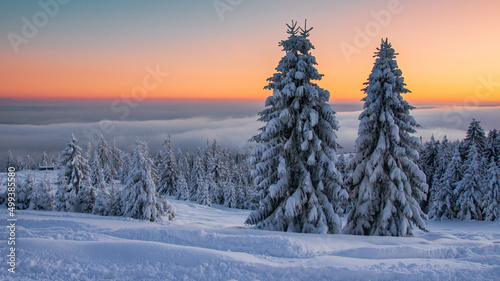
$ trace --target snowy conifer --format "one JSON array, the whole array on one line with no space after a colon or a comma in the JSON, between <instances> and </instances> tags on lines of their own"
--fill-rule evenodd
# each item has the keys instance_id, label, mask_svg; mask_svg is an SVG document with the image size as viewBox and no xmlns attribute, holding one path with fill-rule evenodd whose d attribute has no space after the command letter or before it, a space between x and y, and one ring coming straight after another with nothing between
<instances>
[{"instance_id":1,"label":"snowy conifer","mask_svg":"<svg viewBox=\"0 0 500 281\"><path fill-rule=\"evenodd\" d=\"M189 200L189 196L190 194L187 182L185 177L183 173L180 173L176 183L177 189L176 199L181 200Z\"/></svg>"},{"instance_id":2,"label":"snowy conifer","mask_svg":"<svg viewBox=\"0 0 500 281\"><path fill-rule=\"evenodd\" d=\"M457 146L451 160L446 167L445 171L439 179L440 180L435 181L435 191L432 196L432 205L428 217L439 220L456 218L456 196L454 191L462 177L461 167L462 163L458 146Z\"/></svg>"},{"instance_id":3,"label":"snowy conifer","mask_svg":"<svg viewBox=\"0 0 500 281\"><path fill-rule=\"evenodd\" d=\"M485 195L483 201L484 216L485 220L491 221L500 220L500 168L496 164L493 158L489 164L487 172L486 171L484 179L485 191Z\"/></svg>"},{"instance_id":4,"label":"snowy conifer","mask_svg":"<svg viewBox=\"0 0 500 281\"><path fill-rule=\"evenodd\" d=\"M123 169L123 158L124 152L118 148L116 144L116 140L114 140L113 145L111 149L111 159L114 171L115 172L114 179L119 179L120 176Z\"/></svg>"},{"instance_id":5,"label":"snowy conifer","mask_svg":"<svg viewBox=\"0 0 500 281\"><path fill-rule=\"evenodd\" d=\"M46 172L43 180L38 184L36 188L36 192L33 192L30 198L30 208L36 210L52 210L54 207L54 197L51 182L48 176L48 172Z\"/></svg>"},{"instance_id":6,"label":"snowy conifer","mask_svg":"<svg viewBox=\"0 0 500 281\"><path fill-rule=\"evenodd\" d=\"M203 156L201 155L201 151L198 147L198 151L193 162L193 164L190 172L189 181L190 200L193 201L197 201L197 197L198 189L199 189L198 185L200 174L204 179L205 172L204 174L204 169Z\"/></svg>"},{"instance_id":7,"label":"snowy conifer","mask_svg":"<svg viewBox=\"0 0 500 281\"><path fill-rule=\"evenodd\" d=\"M49 166L49 160L45 151L44 151L42 155L42 158L40 162L39 167L45 167Z\"/></svg>"},{"instance_id":8,"label":"snowy conifer","mask_svg":"<svg viewBox=\"0 0 500 281\"><path fill-rule=\"evenodd\" d=\"M158 193L162 195L173 195L177 194L176 185L179 175L179 170L174 148L173 148L171 136L168 136L164 141L162 150L158 154L158 165L157 167L159 171L159 180Z\"/></svg>"},{"instance_id":9,"label":"snowy conifer","mask_svg":"<svg viewBox=\"0 0 500 281\"><path fill-rule=\"evenodd\" d=\"M98 163L100 164L104 178L105 183L108 184L112 181L116 172L113 164L111 151L103 135L101 135L96 151L97 155L99 159Z\"/></svg>"},{"instance_id":10,"label":"snowy conifer","mask_svg":"<svg viewBox=\"0 0 500 281\"><path fill-rule=\"evenodd\" d=\"M475 143L473 142L467 153L466 159L464 162L465 167L463 176L454 191L454 193L457 199L456 201L457 219L469 219L482 220L482 209L481 211L483 195L482 190L483 177L482 173L480 155Z\"/></svg>"},{"instance_id":11,"label":"snowy conifer","mask_svg":"<svg viewBox=\"0 0 500 281\"><path fill-rule=\"evenodd\" d=\"M124 211L123 215L127 217L152 221L160 220L164 218L169 220L175 217L175 208L163 197L157 193L155 184L152 177L151 171L153 163L149 155L149 149L146 143L137 140L130 161L129 173L127 179L127 184L125 188L123 197Z\"/></svg>"},{"instance_id":12,"label":"snowy conifer","mask_svg":"<svg viewBox=\"0 0 500 281\"><path fill-rule=\"evenodd\" d=\"M32 197L34 192L36 192L36 186L37 184L33 175L29 174L26 178L23 183L16 188L16 208L19 209L26 209L30 207L30 200Z\"/></svg>"},{"instance_id":13,"label":"snowy conifer","mask_svg":"<svg viewBox=\"0 0 500 281\"><path fill-rule=\"evenodd\" d=\"M89 190L86 186L91 184L89 179L90 173L90 169L87 160L82 155L82 149L77 145L78 140L72 135L65 147L59 158L59 163L60 171L58 177L57 184L59 185L56 194L56 209L60 211L71 211L80 212L80 202L81 196L79 196L81 189L87 194Z\"/></svg>"},{"instance_id":14,"label":"snowy conifer","mask_svg":"<svg viewBox=\"0 0 500 281\"><path fill-rule=\"evenodd\" d=\"M336 167L336 151L339 147L335 132L339 128L334 112L328 102L330 93L312 82L322 78L315 67L317 59L309 52L314 48L308 38L311 29L297 27L297 23L292 21L287 30L289 38L278 43L286 53L277 66L277 73L268 79L269 83L265 88L273 91L273 95L268 97L265 103L266 109L260 113L259 121L267 123L252 140L257 143L253 151L256 167L254 171L255 183L260 190L260 207L249 215L246 224L254 224L257 228L272 230L311 233L341 233L341 222L338 215L343 212L341 202L347 199L347 193L342 187L342 176Z\"/></svg>"},{"instance_id":15,"label":"snowy conifer","mask_svg":"<svg viewBox=\"0 0 500 281\"><path fill-rule=\"evenodd\" d=\"M486 136L484 130L481 126L479 121L473 119L470 124L468 130L467 130L465 139L463 139L460 145L460 150L462 159L466 162L467 161L468 153L472 145L475 144L478 153L482 156L484 152L486 145Z\"/></svg>"},{"instance_id":16,"label":"snowy conifer","mask_svg":"<svg viewBox=\"0 0 500 281\"><path fill-rule=\"evenodd\" d=\"M77 211L84 213L92 213L95 203L97 196L97 191L92 185L90 182L90 179L86 178L87 184L84 184L80 190L77 196L77 198L79 205L79 210Z\"/></svg>"},{"instance_id":17,"label":"snowy conifer","mask_svg":"<svg viewBox=\"0 0 500 281\"><path fill-rule=\"evenodd\" d=\"M419 138L410 136L419 125L410 114L410 110L415 109L401 95L410 92L405 86L404 79L395 59L396 54L387 39L381 41L381 46L375 54L376 59L371 73L365 85L364 109L359 117L360 123L356 145L356 154L350 161L348 169L352 171L352 175L347 182L354 204L348 216L348 220L344 230L345 234L366 235L399 236L412 236L412 223L421 229L426 230L424 221L427 217L420 208L418 201L425 199L428 188L425 175L416 164L418 160L418 150L422 145Z\"/></svg>"}]
</instances>

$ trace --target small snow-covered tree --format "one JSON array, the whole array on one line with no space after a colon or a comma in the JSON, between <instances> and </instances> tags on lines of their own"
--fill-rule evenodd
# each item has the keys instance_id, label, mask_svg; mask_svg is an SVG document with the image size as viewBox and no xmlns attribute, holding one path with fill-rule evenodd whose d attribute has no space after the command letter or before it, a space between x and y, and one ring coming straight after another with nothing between
<instances>
[{"instance_id":1,"label":"small snow-covered tree","mask_svg":"<svg viewBox=\"0 0 500 281\"><path fill-rule=\"evenodd\" d=\"M48 176L48 172L46 172L43 180L38 184L36 188L36 192L33 192L30 198L30 208L36 210L52 210L54 207L54 197L51 182Z\"/></svg>"},{"instance_id":2,"label":"small snow-covered tree","mask_svg":"<svg viewBox=\"0 0 500 281\"><path fill-rule=\"evenodd\" d=\"M432 205L428 217L439 220L456 218L456 196L454 191L462 177L461 167L462 163L458 146L457 146L452 158L441 177L435 183L435 191L432 196Z\"/></svg>"},{"instance_id":3,"label":"small snow-covered tree","mask_svg":"<svg viewBox=\"0 0 500 281\"><path fill-rule=\"evenodd\" d=\"M500 168L496 164L493 158L489 164L488 169L484 176L485 194L483 201L484 216L485 220L491 221L500 220Z\"/></svg>"},{"instance_id":4,"label":"small snow-covered tree","mask_svg":"<svg viewBox=\"0 0 500 281\"><path fill-rule=\"evenodd\" d=\"M181 200L189 200L189 196L190 194L187 182L185 177L183 173L180 173L176 183L177 189L176 199Z\"/></svg>"},{"instance_id":5,"label":"small snow-covered tree","mask_svg":"<svg viewBox=\"0 0 500 281\"><path fill-rule=\"evenodd\" d=\"M58 186L56 194L56 209L60 211L71 211L80 212L80 201L78 201L84 197L79 196L81 190L84 190L84 193L88 193L87 185L90 185L89 175L90 177L90 169L87 160L82 155L82 149L77 145L78 140L72 135L65 147L59 158L59 167L60 169L57 182Z\"/></svg>"},{"instance_id":6,"label":"small snow-covered tree","mask_svg":"<svg viewBox=\"0 0 500 281\"><path fill-rule=\"evenodd\" d=\"M36 192L36 186L37 184L35 179L33 175L32 174L28 174L22 185L18 186L16 190L16 208L19 209L26 209L30 207L30 200L35 192Z\"/></svg>"},{"instance_id":7,"label":"small snow-covered tree","mask_svg":"<svg viewBox=\"0 0 500 281\"><path fill-rule=\"evenodd\" d=\"M265 103L266 109L259 113L259 120L267 124L260 129L260 133L251 139L257 143L253 151L256 167L253 173L255 177L255 184L260 190L260 207L250 214L246 222L262 229L309 233L341 233L341 222L338 214L343 213L342 204L347 198L347 193L342 187L342 176L336 166L336 151L340 147L336 140L335 131L339 128L334 112L328 102L331 94L313 82L321 79L323 75L319 74L316 68L316 59L310 52L314 47L308 39L311 29L297 27L297 23L292 21L287 30L289 38L278 43L286 54L280 61L275 74L268 79L269 83L265 88L273 91L273 95L268 97Z\"/></svg>"},{"instance_id":8,"label":"small snow-covered tree","mask_svg":"<svg viewBox=\"0 0 500 281\"><path fill-rule=\"evenodd\" d=\"M175 217L175 208L163 197L158 194L151 172L153 162L149 155L149 149L147 144L137 139L134 149L131 156L130 163L129 172L123 198L124 210L123 215L127 217L155 221L164 219L169 220Z\"/></svg>"},{"instance_id":9,"label":"small snow-covered tree","mask_svg":"<svg viewBox=\"0 0 500 281\"><path fill-rule=\"evenodd\" d=\"M30 155L26 155L23 162L24 164L23 170L36 170L37 168L36 162Z\"/></svg>"},{"instance_id":10,"label":"small snow-covered tree","mask_svg":"<svg viewBox=\"0 0 500 281\"><path fill-rule=\"evenodd\" d=\"M415 119L410 115L410 110L415 109L401 95L410 92L405 86L404 79L395 59L397 54L386 38L375 53L376 60L371 73L365 85L364 109L359 117L360 123L356 145L356 153L350 162L348 169L352 171L352 175L347 182L354 204L348 216L347 224L344 228L344 233L359 235L412 236L412 223L424 231L427 217L421 209L418 202L425 199L428 188L425 175L416 163L419 157L418 152L422 145L420 139L409 134L416 133L415 128L419 126Z\"/></svg>"},{"instance_id":11,"label":"small snow-covered tree","mask_svg":"<svg viewBox=\"0 0 500 281\"><path fill-rule=\"evenodd\" d=\"M171 136L168 136L165 140L163 144L163 148L158 153L158 165L157 167L159 171L159 180L158 193L162 195L174 195L177 193L176 186L177 181L179 176L179 172L177 160L175 155L175 151L173 146Z\"/></svg>"},{"instance_id":12,"label":"small snow-covered tree","mask_svg":"<svg viewBox=\"0 0 500 281\"><path fill-rule=\"evenodd\" d=\"M42 155L42 158L39 165L41 167L45 167L49 166L49 160L47 155L45 151L44 151Z\"/></svg>"},{"instance_id":13,"label":"small snow-covered tree","mask_svg":"<svg viewBox=\"0 0 500 281\"><path fill-rule=\"evenodd\" d=\"M464 162L465 167L463 176L454 191L457 201L456 199L457 219L469 219L482 220L482 198L483 200L482 184L483 176L481 166L480 155L475 143L472 144L468 151L466 159Z\"/></svg>"}]
</instances>

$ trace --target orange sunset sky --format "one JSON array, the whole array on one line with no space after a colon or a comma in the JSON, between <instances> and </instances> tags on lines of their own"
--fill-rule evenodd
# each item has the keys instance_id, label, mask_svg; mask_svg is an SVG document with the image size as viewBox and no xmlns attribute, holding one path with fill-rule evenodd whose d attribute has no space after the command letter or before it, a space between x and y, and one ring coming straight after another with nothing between
<instances>
[{"instance_id":1,"label":"orange sunset sky","mask_svg":"<svg viewBox=\"0 0 500 281\"><path fill-rule=\"evenodd\" d=\"M500 1L408 1L226 1L71 1L66 4L60 4L54 0L49 8L56 12L37 28L36 34L16 46L13 35L22 36L26 21L44 20L39 12L45 10L35 1L1 1L0 6L0 98L29 99L113 99L128 95L134 87L141 85L149 67L170 73L158 86L147 92L147 99L230 100L262 100L272 93L263 89L283 54L277 43L287 37L285 24L293 19L303 23L305 18L313 28L310 38L316 48L313 52L319 64L316 68L325 75L318 85L330 91L333 101L358 101L364 94L360 91L370 72L374 61L373 54L382 37L388 37L399 56L398 62L408 87L413 92L405 97L412 101L434 103L450 103L461 102L473 96L481 81L498 81L495 87L500 88L500 5ZM479 101L500 101L500 89L480 96ZM226 11L217 10L213 3L233 3ZM355 48L356 52L346 55L345 46Z\"/></svg>"}]
</instances>

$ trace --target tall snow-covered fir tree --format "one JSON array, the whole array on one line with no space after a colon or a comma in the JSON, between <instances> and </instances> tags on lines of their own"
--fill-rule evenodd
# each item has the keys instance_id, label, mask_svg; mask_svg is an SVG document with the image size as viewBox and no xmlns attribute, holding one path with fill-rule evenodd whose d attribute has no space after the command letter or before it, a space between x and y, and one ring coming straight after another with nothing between
<instances>
[{"instance_id":1,"label":"tall snow-covered fir tree","mask_svg":"<svg viewBox=\"0 0 500 281\"><path fill-rule=\"evenodd\" d=\"M331 94L313 82L322 78L315 67L317 59L309 52L314 48L308 38L312 29L297 27L297 23L292 21L291 25L287 24L289 37L279 43L286 54L280 61L273 76L267 79L269 83L264 89L272 90L273 94L265 102L266 109L259 113L259 121L267 123L251 140L257 143L252 153L256 166L253 172L255 179L254 183L260 191L261 200L258 209L251 213L245 222L261 229L309 233L341 233L341 222L338 214L343 213L342 204L348 197L347 192L342 187L342 176L336 166L338 145L335 132L339 128L334 112L328 102Z\"/></svg>"},{"instance_id":2,"label":"tall snow-covered fir tree","mask_svg":"<svg viewBox=\"0 0 500 281\"><path fill-rule=\"evenodd\" d=\"M404 79L395 59L397 54L386 38L374 54L376 58L372 71L365 85L364 109L358 118L360 122L356 144L356 153L349 163L348 169L353 172L347 181L351 196L354 203L343 231L347 234L364 235L399 236L412 236L412 223L421 229L425 230L425 222L427 218L421 209L418 202L425 198L428 188L425 175L420 169L416 163L419 157L418 151L422 146L420 139L409 134L416 133L415 128L419 126L415 119L410 115L410 110L415 109L401 95L410 92L405 86Z\"/></svg>"},{"instance_id":3,"label":"tall snow-covered fir tree","mask_svg":"<svg viewBox=\"0 0 500 281\"><path fill-rule=\"evenodd\" d=\"M123 197L123 215L127 217L152 221L160 220L164 219L169 220L175 217L175 207L168 202L164 197L159 195L151 173L153 162L149 155L149 149L146 143L137 140L131 156L129 170Z\"/></svg>"},{"instance_id":4,"label":"tall snow-covered fir tree","mask_svg":"<svg viewBox=\"0 0 500 281\"><path fill-rule=\"evenodd\" d=\"M158 190L159 194L164 195L176 195L177 191L176 186L180 171L179 171L174 149L172 142L171 136L168 136L164 141L162 150L159 151L157 156L159 175L159 183Z\"/></svg>"},{"instance_id":5,"label":"tall snow-covered fir tree","mask_svg":"<svg viewBox=\"0 0 500 281\"><path fill-rule=\"evenodd\" d=\"M72 135L65 147L59 158L59 167L60 169L57 182L58 186L56 194L56 209L60 211L71 211L80 212L80 199L79 195L81 190L89 191L86 186L90 184L89 175L90 177L90 170L87 159L82 156L82 149L77 145L78 140Z\"/></svg>"},{"instance_id":6,"label":"tall snow-covered fir tree","mask_svg":"<svg viewBox=\"0 0 500 281\"><path fill-rule=\"evenodd\" d=\"M456 201L457 217L459 219L469 219L482 220L482 201L484 196L482 187L483 179L480 154L476 146L476 143L472 143L467 153L467 156L464 162L464 168L463 177L454 190L454 193L457 199Z\"/></svg>"},{"instance_id":7,"label":"tall snow-covered fir tree","mask_svg":"<svg viewBox=\"0 0 500 281\"><path fill-rule=\"evenodd\" d=\"M439 179L440 180L435 181L435 191L432 196L432 205L429 213L429 217L436 220L451 219L456 218L456 196L454 191L462 177L462 170L461 172L462 163L458 145L457 146L451 160L446 167L445 171Z\"/></svg>"},{"instance_id":8,"label":"tall snow-covered fir tree","mask_svg":"<svg viewBox=\"0 0 500 281\"><path fill-rule=\"evenodd\" d=\"M485 220L491 221L500 220L500 168L496 164L493 158L489 164L488 169L485 174L484 180L485 192L483 202L484 216Z\"/></svg>"}]
</instances>

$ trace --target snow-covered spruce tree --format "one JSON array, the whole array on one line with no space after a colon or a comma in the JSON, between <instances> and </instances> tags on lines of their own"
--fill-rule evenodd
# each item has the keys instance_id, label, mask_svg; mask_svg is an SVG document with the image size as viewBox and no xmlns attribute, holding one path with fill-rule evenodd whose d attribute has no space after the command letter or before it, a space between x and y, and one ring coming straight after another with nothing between
<instances>
[{"instance_id":1,"label":"snow-covered spruce tree","mask_svg":"<svg viewBox=\"0 0 500 281\"><path fill-rule=\"evenodd\" d=\"M433 174L431 177L432 179L432 187L433 188L429 187L428 198L428 204L424 207L424 212L429 213L430 209L431 209L434 202L435 197L434 195L437 191L438 186L440 185L440 181L442 177L445 172L447 167L451 160L452 154L451 155L452 150L450 150L451 145L445 135L442 140L437 147L437 151L436 155L435 166Z\"/></svg>"},{"instance_id":2,"label":"snow-covered spruce tree","mask_svg":"<svg viewBox=\"0 0 500 281\"><path fill-rule=\"evenodd\" d=\"M454 193L455 188L460 181L462 177L461 166L462 168L462 161L460 156L459 147L457 146L451 160L446 167L445 171L439 179L438 181L435 181L435 191L432 196L432 205L429 213L429 217L436 220L451 219L456 218L456 196Z\"/></svg>"},{"instance_id":3,"label":"snow-covered spruce tree","mask_svg":"<svg viewBox=\"0 0 500 281\"><path fill-rule=\"evenodd\" d=\"M339 147L335 132L338 128L334 112L328 102L330 93L311 81L322 79L315 66L317 60L309 52L314 48L308 38L311 29L297 27L297 23L292 21L287 30L289 38L278 43L287 54L281 59L276 69L278 72L268 79L269 83L265 88L273 91L273 95L268 97L265 104L267 108L260 112L259 120L266 123L259 134L250 139L257 143L253 151L256 167L254 171L255 183L260 190L261 199L259 208L250 214L245 223L256 225L257 228L271 230L310 233L341 233L341 222L338 214L343 213L342 204L348 197L347 192L342 187L342 176L336 167L336 151Z\"/></svg>"},{"instance_id":4,"label":"snow-covered spruce tree","mask_svg":"<svg viewBox=\"0 0 500 281\"><path fill-rule=\"evenodd\" d=\"M49 160L47 155L45 151L44 151L42 155L42 158L39 164L39 167L45 167L49 166Z\"/></svg>"},{"instance_id":5,"label":"snow-covered spruce tree","mask_svg":"<svg viewBox=\"0 0 500 281\"><path fill-rule=\"evenodd\" d=\"M91 184L89 179L90 173L90 169L87 160L82 155L82 149L77 145L78 141L72 134L64 150L60 155L58 164L60 169L57 182L58 186L56 194L56 209L59 211L72 211L81 212L80 203L81 196L79 196L81 190L88 191L87 186Z\"/></svg>"},{"instance_id":6,"label":"snow-covered spruce tree","mask_svg":"<svg viewBox=\"0 0 500 281\"><path fill-rule=\"evenodd\" d=\"M197 201L197 196L199 187L198 186L200 174L202 177L203 180L204 178L205 173L204 170L204 163L203 159L204 159L201 153L201 149L199 148L198 147L198 151L194 159L190 173L188 185L189 186L190 196L189 196L191 201Z\"/></svg>"},{"instance_id":7,"label":"snow-covered spruce tree","mask_svg":"<svg viewBox=\"0 0 500 281\"><path fill-rule=\"evenodd\" d=\"M32 197L34 192L36 192L36 186L37 184L33 175L30 172L22 184L17 187L16 192L16 208L22 210L22 209L26 209L30 207L30 200Z\"/></svg>"},{"instance_id":8,"label":"snow-covered spruce tree","mask_svg":"<svg viewBox=\"0 0 500 281\"><path fill-rule=\"evenodd\" d=\"M98 158L99 156L99 160L98 162L101 167L104 178L105 183L108 184L112 181L116 173L113 163L112 158L111 151L108 145L106 140L102 134L100 138L96 151Z\"/></svg>"},{"instance_id":9,"label":"snow-covered spruce tree","mask_svg":"<svg viewBox=\"0 0 500 281\"><path fill-rule=\"evenodd\" d=\"M347 224L344 228L344 233L359 235L412 236L412 223L424 231L427 217L421 210L418 202L426 197L428 189L425 175L416 164L419 156L417 151L422 145L419 138L410 136L419 125L410 114L410 110L415 109L401 95L410 92L405 86L404 79L395 59L396 53L386 38L375 53L376 61L363 90L366 94L363 112L359 116L360 123L356 145L356 154L350 161L348 169L352 171L352 175L347 181L354 204L348 216Z\"/></svg>"},{"instance_id":10,"label":"snow-covered spruce tree","mask_svg":"<svg viewBox=\"0 0 500 281\"><path fill-rule=\"evenodd\" d=\"M491 221L500 220L500 168L496 164L493 158L489 164L488 169L485 174L484 181L485 191L485 195L483 201L484 216L485 220Z\"/></svg>"},{"instance_id":11,"label":"snow-covered spruce tree","mask_svg":"<svg viewBox=\"0 0 500 281\"><path fill-rule=\"evenodd\" d=\"M156 187L152 177L151 171L153 163L149 155L149 149L147 144L137 139L130 161L129 172L123 198L124 210L123 216L139 219L154 221L164 219L169 220L175 217L175 208L162 196L158 195Z\"/></svg>"},{"instance_id":12,"label":"snow-covered spruce tree","mask_svg":"<svg viewBox=\"0 0 500 281\"><path fill-rule=\"evenodd\" d=\"M189 196L190 194L187 182L185 177L183 173L180 173L176 184L177 188L176 199L181 200L189 200Z\"/></svg>"},{"instance_id":13,"label":"snow-covered spruce tree","mask_svg":"<svg viewBox=\"0 0 500 281\"><path fill-rule=\"evenodd\" d=\"M91 183L97 190L101 190L105 189L106 184L100 158L97 151L95 151L91 161L90 164L90 175Z\"/></svg>"},{"instance_id":14,"label":"snow-covered spruce tree","mask_svg":"<svg viewBox=\"0 0 500 281\"><path fill-rule=\"evenodd\" d=\"M470 124L468 129L466 133L466 137L462 140L460 144L460 148L461 156L464 162L468 161L467 156L468 158L468 153L472 145L475 144L478 153L482 156L484 152L486 145L486 136L484 130L481 126L479 121L473 119Z\"/></svg>"},{"instance_id":15,"label":"snow-covered spruce tree","mask_svg":"<svg viewBox=\"0 0 500 281\"><path fill-rule=\"evenodd\" d=\"M54 197L51 182L48 176L48 172L46 172L43 180L38 184L36 188L36 192L33 192L30 198L30 208L36 210L52 210L54 207Z\"/></svg>"},{"instance_id":16,"label":"snow-covered spruce tree","mask_svg":"<svg viewBox=\"0 0 500 281\"><path fill-rule=\"evenodd\" d=\"M120 176L123 169L123 158L124 152L118 148L116 144L116 140L113 140L113 145L111 149L111 159L113 167L115 172L114 179L120 179Z\"/></svg>"},{"instance_id":17,"label":"snow-covered spruce tree","mask_svg":"<svg viewBox=\"0 0 500 281\"><path fill-rule=\"evenodd\" d=\"M456 211L458 219L469 219L482 220L482 200L484 195L482 188L483 178L480 155L475 143L472 144L467 153L466 159L464 162L464 168L463 176L454 191L455 197L457 198L456 203Z\"/></svg>"},{"instance_id":18,"label":"snow-covered spruce tree","mask_svg":"<svg viewBox=\"0 0 500 281\"><path fill-rule=\"evenodd\" d=\"M158 193L162 195L174 195L177 193L176 186L177 181L179 176L179 172L177 160L175 155L175 151L173 146L171 136L168 136L164 141L162 150L159 151L157 156L158 160L159 179Z\"/></svg>"}]
</instances>

